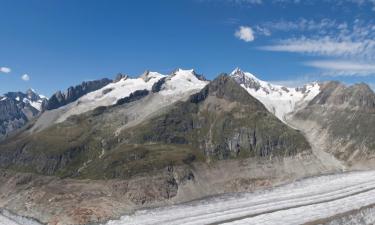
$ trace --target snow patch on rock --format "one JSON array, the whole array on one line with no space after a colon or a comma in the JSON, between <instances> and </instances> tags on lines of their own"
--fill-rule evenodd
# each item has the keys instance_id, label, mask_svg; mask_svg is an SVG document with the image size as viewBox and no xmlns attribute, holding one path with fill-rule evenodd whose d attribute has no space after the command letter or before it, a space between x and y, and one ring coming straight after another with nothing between
<instances>
[{"instance_id":1,"label":"snow patch on rock","mask_svg":"<svg viewBox=\"0 0 375 225\"><path fill-rule=\"evenodd\" d=\"M124 77L119 82L111 83L98 90L91 92L83 96L74 102L71 103L64 107L69 109L64 113L60 116L57 122L61 122L67 119L69 116L81 114L94 109L100 106L107 106L115 104L119 99L127 97L132 93L138 90L151 90L154 83L166 76L156 72L147 72L138 78L130 78Z\"/></svg>"},{"instance_id":2,"label":"snow patch on rock","mask_svg":"<svg viewBox=\"0 0 375 225\"><path fill-rule=\"evenodd\" d=\"M279 85L275 85L265 81L259 79L255 76L248 72L244 72L237 68L229 75L232 77L250 94L264 104L266 108L282 121L285 122L285 116L289 113L293 112L296 108L308 102L314 98L320 91L320 87L319 83L315 82L308 84L301 88L292 88L286 87Z\"/></svg>"}]
</instances>

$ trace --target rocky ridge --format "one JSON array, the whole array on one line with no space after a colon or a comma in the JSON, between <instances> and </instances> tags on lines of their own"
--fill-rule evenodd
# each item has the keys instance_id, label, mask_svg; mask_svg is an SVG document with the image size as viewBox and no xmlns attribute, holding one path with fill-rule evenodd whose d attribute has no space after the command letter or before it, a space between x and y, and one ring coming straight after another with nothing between
<instances>
[{"instance_id":1,"label":"rocky ridge","mask_svg":"<svg viewBox=\"0 0 375 225\"><path fill-rule=\"evenodd\" d=\"M36 117L41 112L48 101L46 97L36 94L34 90L30 89L25 92L27 93L19 92L9 92L0 97L0 140L18 129L26 125L26 123Z\"/></svg>"}]
</instances>

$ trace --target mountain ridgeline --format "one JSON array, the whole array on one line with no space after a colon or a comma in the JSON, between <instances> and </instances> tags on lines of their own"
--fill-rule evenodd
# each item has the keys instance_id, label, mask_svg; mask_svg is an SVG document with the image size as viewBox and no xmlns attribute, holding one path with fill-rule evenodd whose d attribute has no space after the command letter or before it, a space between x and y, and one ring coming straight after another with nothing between
<instances>
[{"instance_id":1,"label":"mountain ridgeline","mask_svg":"<svg viewBox=\"0 0 375 225\"><path fill-rule=\"evenodd\" d=\"M311 100L307 106L296 111L290 118L290 122L295 126L303 130L315 140L319 141L326 151L332 154L338 159L348 163L350 165L355 164L366 167L366 162L372 158L375 154L375 95L372 89L367 85L363 83L347 86L333 80L322 85L321 91L315 98Z\"/></svg>"},{"instance_id":2,"label":"mountain ridgeline","mask_svg":"<svg viewBox=\"0 0 375 225\"><path fill-rule=\"evenodd\" d=\"M280 121L273 115L256 99L250 95L232 78L226 75L220 75L200 91L192 95L186 101L179 101L137 125L117 132L119 127L107 120L112 114L116 116L116 111L125 109L132 104L137 104L138 97L135 101L125 101L121 104L117 104L111 107L98 108L81 115L73 116L64 122L56 124L40 132L32 134L25 132L3 142L0 146L0 166L6 168L15 168L21 171L50 175L98 179L107 178L128 178L139 173L151 173L156 170L172 165L189 164L195 161L210 161L251 157L262 158L281 157L289 157L305 151L310 151L310 147L301 133L289 127ZM143 94L139 98L145 98Z\"/></svg>"},{"instance_id":3,"label":"mountain ridgeline","mask_svg":"<svg viewBox=\"0 0 375 225\"><path fill-rule=\"evenodd\" d=\"M195 149L199 149L207 158L218 159L224 159L240 157L263 157L290 156L309 149L309 146L302 135L297 131L290 128L281 122L270 113L266 109L260 102L251 96L234 81L234 79L226 75L220 75L199 92L193 95L186 101L177 103L166 113L156 117L136 127L130 129L123 134L123 139L130 140L135 143L148 143L181 144L188 145Z\"/></svg>"},{"instance_id":4,"label":"mountain ridgeline","mask_svg":"<svg viewBox=\"0 0 375 225\"><path fill-rule=\"evenodd\" d=\"M67 92L63 93L59 91L52 95L48 102L48 103L45 108L45 109L49 110L56 109L60 107L70 103L76 100L82 96L88 93L99 89L112 82L112 80L104 78L105 79L90 81L82 82L81 84L73 87L69 87L66 91Z\"/></svg>"},{"instance_id":5,"label":"mountain ridgeline","mask_svg":"<svg viewBox=\"0 0 375 225\"><path fill-rule=\"evenodd\" d=\"M339 82L309 83L297 89L273 84L259 79L253 74L236 69L230 74L221 74L210 82L193 70L177 69L168 75L147 71L136 79L120 73L113 81L108 79L86 82L62 92L56 92L49 100L31 90L26 93L12 92L0 97L0 207L22 216L35 218L45 224L92 224L101 223L138 209L184 202L219 194L252 191L282 184L306 177L349 170L374 168L375 144L375 93L364 83L347 86Z\"/></svg>"}]
</instances>

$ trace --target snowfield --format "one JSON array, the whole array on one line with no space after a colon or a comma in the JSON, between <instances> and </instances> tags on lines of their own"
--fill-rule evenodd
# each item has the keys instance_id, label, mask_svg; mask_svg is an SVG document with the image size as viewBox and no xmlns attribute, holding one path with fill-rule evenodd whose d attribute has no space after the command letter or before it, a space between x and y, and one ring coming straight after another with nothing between
<instances>
[{"instance_id":1,"label":"snowfield","mask_svg":"<svg viewBox=\"0 0 375 225\"><path fill-rule=\"evenodd\" d=\"M146 74L141 77L137 78L124 78L119 81L115 83L111 83L98 90L89 93L83 96L77 100L63 107L69 109L62 115L61 115L57 122L62 122L70 116L74 115L78 115L94 109L100 106L107 106L115 104L118 100L122 98L127 97L133 92L140 90L151 90L152 86L160 79L166 76L155 72L146 72Z\"/></svg>"},{"instance_id":2,"label":"snowfield","mask_svg":"<svg viewBox=\"0 0 375 225\"><path fill-rule=\"evenodd\" d=\"M162 78L166 78L165 84L163 86L160 94L169 98L170 104L184 97L192 92L201 90L208 82L200 80L195 76L194 70L187 70L177 69L172 75L165 75L155 72L148 72L138 78L124 78L115 83L111 83L98 90L89 93L83 96L74 102L61 108L66 110L57 120L56 122L62 122L72 115L78 115L94 109L100 106L109 106L115 104L120 99L128 96L132 93L138 90L151 90L153 85Z\"/></svg>"},{"instance_id":3,"label":"snowfield","mask_svg":"<svg viewBox=\"0 0 375 225\"><path fill-rule=\"evenodd\" d=\"M282 121L285 122L285 116L289 113L293 112L296 108L308 103L311 100L320 93L320 86L317 82L313 82L305 85L301 88L294 88L286 87L279 85L272 84L268 82L259 79L251 73L242 71L237 67L231 74L231 75L248 93L262 102L267 109Z\"/></svg>"},{"instance_id":4,"label":"snowfield","mask_svg":"<svg viewBox=\"0 0 375 225\"><path fill-rule=\"evenodd\" d=\"M185 224L189 225L198 224L280 224L301 224L322 222L333 220L338 217L353 213L359 210L366 209L370 212L375 203L375 171L368 171L366 172L353 172L340 174L315 177L302 180L286 185L260 192L239 194L226 195L179 205L155 209L137 211L137 212L131 215L124 216L119 220L108 221L107 225L138 224ZM371 224L375 223L375 216L367 215L363 215L363 210L361 217L366 217L366 222L360 224ZM362 222L364 218L359 218Z\"/></svg>"}]
</instances>

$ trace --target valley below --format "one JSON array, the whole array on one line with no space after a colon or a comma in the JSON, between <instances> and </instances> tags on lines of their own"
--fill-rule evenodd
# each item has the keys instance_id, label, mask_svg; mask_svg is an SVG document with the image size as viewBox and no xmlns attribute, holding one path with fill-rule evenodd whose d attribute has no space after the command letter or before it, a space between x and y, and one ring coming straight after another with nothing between
<instances>
[{"instance_id":1,"label":"valley below","mask_svg":"<svg viewBox=\"0 0 375 225\"><path fill-rule=\"evenodd\" d=\"M317 224L333 225L338 224L373 224L375 220L374 214L375 210L375 171L357 171L318 176L297 180L291 183L249 193L223 194L186 203L170 206L138 210L122 217L117 220L112 220L101 224L106 225L140 224L144 225L159 224L186 224L190 225L205 224L302 224L310 225ZM0 225L37 225L42 224L33 220L5 213L0 215Z\"/></svg>"},{"instance_id":2,"label":"valley below","mask_svg":"<svg viewBox=\"0 0 375 225\"><path fill-rule=\"evenodd\" d=\"M142 210L130 215L124 216L119 220L114 220L107 223L107 225L138 224L187 224L191 225L200 224L304 224L373 224L375 221L374 213L375 195L375 171L367 171L365 172L351 172L331 175L319 176L300 180L293 183L254 193L232 194L223 195L180 205L162 208L146 210Z\"/></svg>"}]
</instances>

